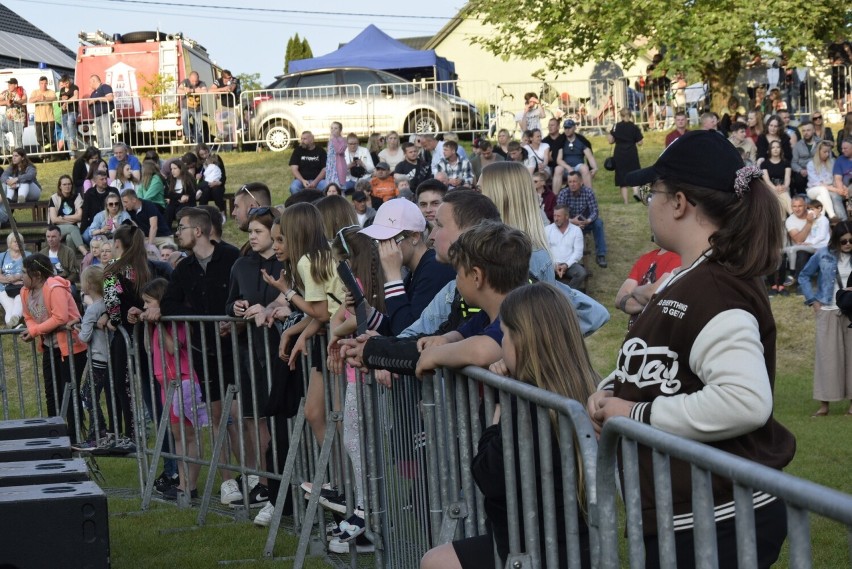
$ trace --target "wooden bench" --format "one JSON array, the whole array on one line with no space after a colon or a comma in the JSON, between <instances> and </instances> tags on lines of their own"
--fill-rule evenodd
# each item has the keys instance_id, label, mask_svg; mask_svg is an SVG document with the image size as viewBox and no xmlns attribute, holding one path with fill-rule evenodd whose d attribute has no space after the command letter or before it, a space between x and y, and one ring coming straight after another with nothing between
<instances>
[{"instance_id":1,"label":"wooden bench","mask_svg":"<svg viewBox=\"0 0 852 569\"><path fill-rule=\"evenodd\" d=\"M20 203L14 202L9 204L12 212L21 211L30 211L32 216L32 223L39 222L46 225L48 216L49 201L45 200L46 201L28 202ZM21 225L22 221L18 223Z\"/></svg>"},{"instance_id":2,"label":"wooden bench","mask_svg":"<svg viewBox=\"0 0 852 569\"><path fill-rule=\"evenodd\" d=\"M235 194L233 193L225 193L224 198L227 208L226 215L230 215L234 208L234 204Z\"/></svg>"}]
</instances>

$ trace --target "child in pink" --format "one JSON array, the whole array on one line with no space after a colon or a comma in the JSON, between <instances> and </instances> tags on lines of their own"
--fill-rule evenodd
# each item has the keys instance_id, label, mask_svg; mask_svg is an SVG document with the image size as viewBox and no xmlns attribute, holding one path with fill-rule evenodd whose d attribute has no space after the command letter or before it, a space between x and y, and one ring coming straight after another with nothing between
<instances>
[{"instance_id":1,"label":"child in pink","mask_svg":"<svg viewBox=\"0 0 852 569\"><path fill-rule=\"evenodd\" d=\"M164 405L169 405L171 429L175 442L176 455L196 459L200 457L200 442L197 436L197 428L208 425L208 416L197 375L190 371L186 324L180 323L176 325L176 339L173 335L174 323L165 323L153 329L150 348L154 375L161 387L161 397ZM188 463L188 478L186 470L187 462L178 469L180 482L178 487L167 490L163 495L165 499L176 499L178 491L187 493L193 498L197 496L196 487L201 465L194 463ZM142 295L145 310L158 308L169 283L164 279L159 278L151 281L143 288ZM178 367L180 376L180 390L175 390L171 401L166 401L166 394L169 382L178 379Z\"/></svg>"}]
</instances>

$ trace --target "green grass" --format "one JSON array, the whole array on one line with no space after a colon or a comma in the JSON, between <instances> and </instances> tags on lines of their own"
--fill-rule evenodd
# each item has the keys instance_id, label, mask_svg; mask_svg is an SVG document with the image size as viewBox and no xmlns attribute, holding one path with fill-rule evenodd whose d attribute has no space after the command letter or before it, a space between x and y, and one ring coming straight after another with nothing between
<instances>
[{"instance_id":1,"label":"green grass","mask_svg":"<svg viewBox=\"0 0 852 569\"><path fill-rule=\"evenodd\" d=\"M814 327L812 311L802 304L800 296L773 297L772 304L778 328L775 417L796 435L798 443L797 455L786 472L852 494L852 446L848 442L852 417L844 416L845 404L835 404L829 417L813 419L809 415L817 408L811 394L814 353ZM194 512L182 512L171 506L156 504L149 512L139 513L139 499L112 498L110 502L113 567L211 567L220 559L260 558L266 533L246 523L235 523L212 513L205 528L174 532L176 528L193 528ZM645 208L638 203L622 204L612 173L601 170L594 183L605 224L609 249L607 270L592 266L593 277L589 280L589 293L608 308L613 315L609 324L586 341L595 366L603 376L611 371L626 328L626 317L613 308L615 293L637 258L652 247ZM230 192L247 182L263 181L272 189L275 204L284 201L291 178L287 162L290 153L225 153ZM844 530L836 525L816 518L812 526L814 567L841 567L849 564ZM133 488L138 486L135 468L130 460L104 459L100 461L108 487ZM39 165L39 178L48 193L52 191L59 174L70 172L71 163L63 162ZM642 165L650 165L662 149L662 134L651 133L640 151ZM278 555L292 555L296 542L287 535L279 539ZM240 244L246 240L230 221L225 228L226 240ZM608 154L608 147L601 137L593 141L599 165ZM10 351L6 351L6 374L13 373L8 364ZM777 566L787 567L786 555ZM267 566L259 562L240 567Z\"/></svg>"}]
</instances>

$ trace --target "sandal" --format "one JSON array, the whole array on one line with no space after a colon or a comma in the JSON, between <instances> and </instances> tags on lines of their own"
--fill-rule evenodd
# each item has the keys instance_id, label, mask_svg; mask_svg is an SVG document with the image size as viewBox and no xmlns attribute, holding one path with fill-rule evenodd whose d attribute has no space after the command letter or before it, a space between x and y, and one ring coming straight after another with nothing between
<instances>
[{"instance_id":1,"label":"sandal","mask_svg":"<svg viewBox=\"0 0 852 569\"><path fill-rule=\"evenodd\" d=\"M812 418L819 417L827 416L829 414L829 410L827 409L819 409L811 415ZM847 414L849 414L848 411Z\"/></svg>"}]
</instances>

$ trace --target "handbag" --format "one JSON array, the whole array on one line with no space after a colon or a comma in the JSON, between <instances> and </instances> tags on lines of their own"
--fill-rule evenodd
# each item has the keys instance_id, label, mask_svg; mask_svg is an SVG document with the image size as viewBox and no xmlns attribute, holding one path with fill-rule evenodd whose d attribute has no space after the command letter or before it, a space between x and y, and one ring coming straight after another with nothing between
<instances>
[{"instance_id":1,"label":"handbag","mask_svg":"<svg viewBox=\"0 0 852 569\"><path fill-rule=\"evenodd\" d=\"M7 284L4 290L9 298L13 298L19 295L23 285L21 284Z\"/></svg>"},{"instance_id":2,"label":"handbag","mask_svg":"<svg viewBox=\"0 0 852 569\"><path fill-rule=\"evenodd\" d=\"M604 164L604 169L608 171L614 171L616 167L614 156L613 157L615 145L613 144L611 147L610 155L605 159ZM614 131L609 134L612 136Z\"/></svg>"}]
</instances>

